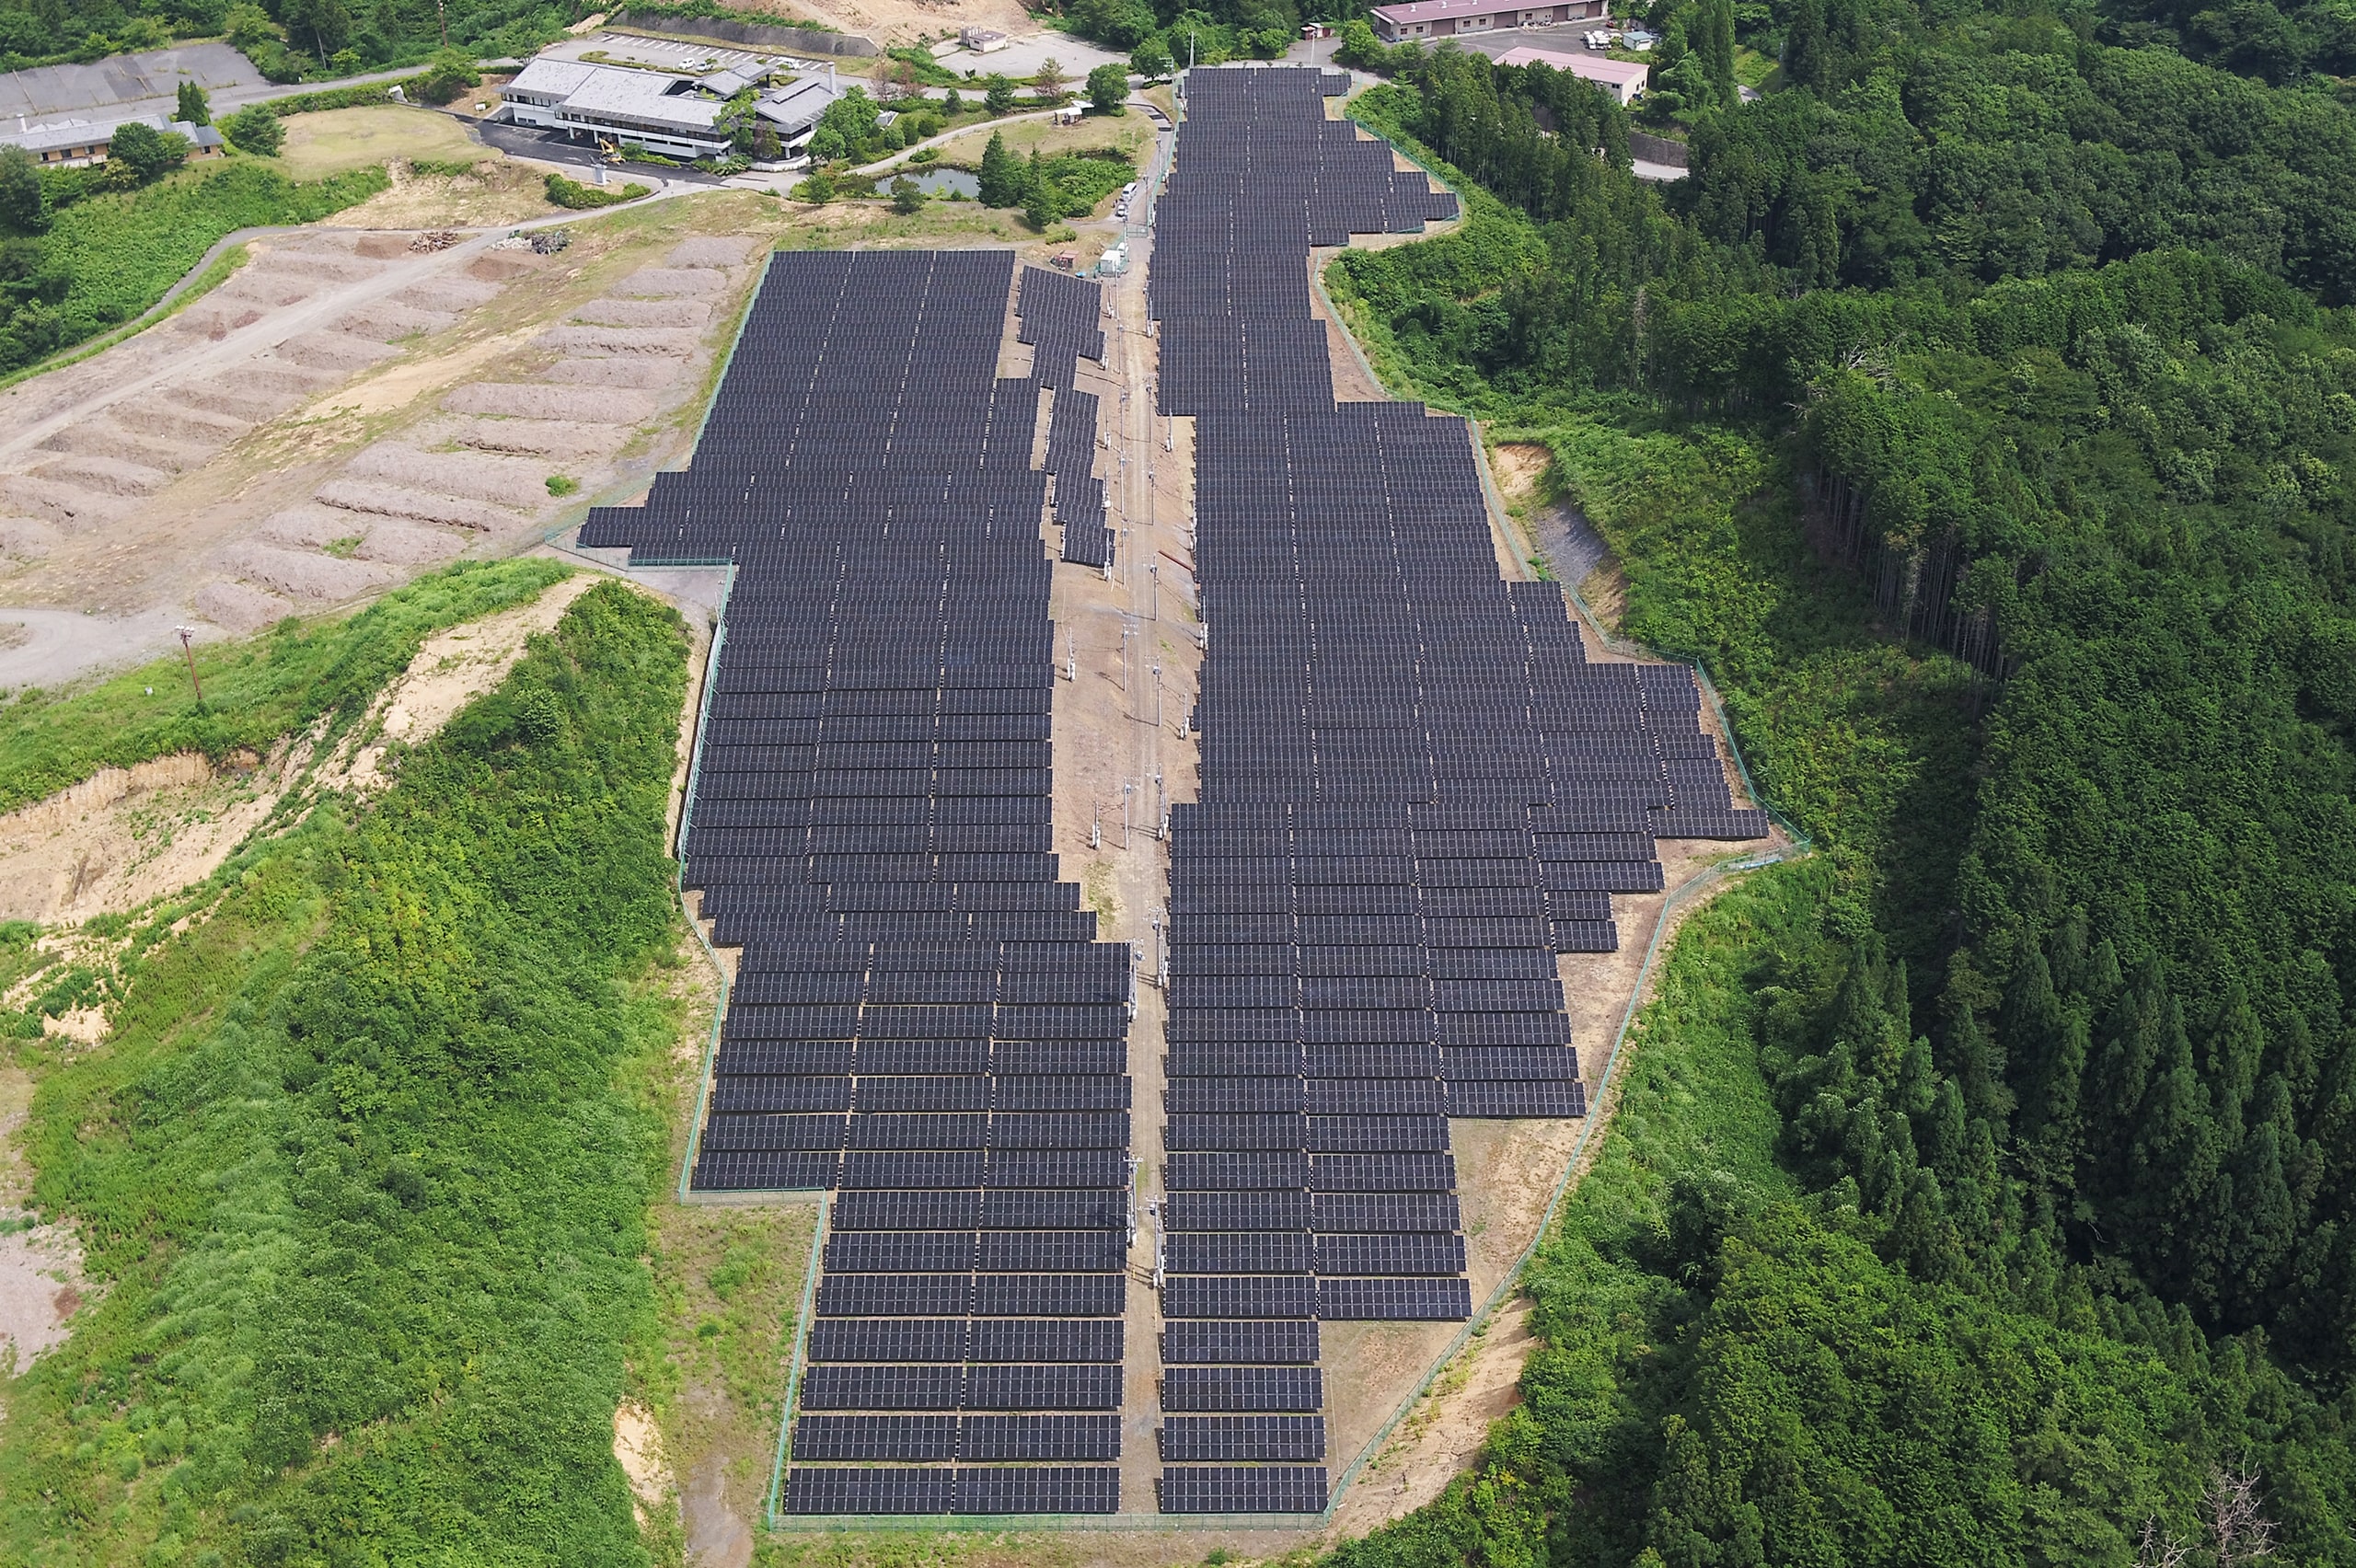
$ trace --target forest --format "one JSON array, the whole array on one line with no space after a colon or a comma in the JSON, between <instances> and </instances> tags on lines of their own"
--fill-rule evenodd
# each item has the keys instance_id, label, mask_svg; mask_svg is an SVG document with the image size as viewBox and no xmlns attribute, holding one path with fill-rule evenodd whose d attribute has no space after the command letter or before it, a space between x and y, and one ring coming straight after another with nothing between
<instances>
[{"instance_id":1,"label":"forest","mask_svg":"<svg viewBox=\"0 0 2356 1568\"><path fill-rule=\"evenodd\" d=\"M1627 633L1712 670L1763 790L1817 840L1817 858L1757 876L1690 928L1642 1029L1620 1124L1530 1276L1542 1349L1477 1472L1425 1512L1334 1554L1343 1568L1434 1563L2120 1562L2356 1562L2356 613L2349 570L2356 465L2356 127L2332 14L2250 5L2224 14L1785 0L1734 8L1744 43L1782 62L1763 96L1684 115L1692 174L1663 188L1630 177L1623 110L1578 80L1449 49L1391 51L1351 113L1443 169L1467 198L1465 222L1440 238L1336 259L1326 280L1394 391L1478 415L1493 440L1544 444L1553 495L1584 510L1617 552ZM2260 59L2234 41L2272 27L2282 52Z\"/></svg>"},{"instance_id":2,"label":"forest","mask_svg":"<svg viewBox=\"0 0 2356 1568\"><path fill-rule=\"evenodd\" d=\"M481 58L526 54L562 32L581 8L553 0L0 0L0 71L64 60L95 61L112 53L167 47L175 39L228 37L274 80L295 80L307 63L313 75L344 75L422 61L445 44Z\"/></svg>"}]
</instances>

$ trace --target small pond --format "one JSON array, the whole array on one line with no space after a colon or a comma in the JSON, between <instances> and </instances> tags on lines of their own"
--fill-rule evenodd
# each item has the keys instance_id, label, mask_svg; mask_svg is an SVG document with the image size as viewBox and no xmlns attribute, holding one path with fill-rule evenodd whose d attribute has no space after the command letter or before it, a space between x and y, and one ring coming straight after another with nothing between
<instances>
[{"instance_id":1,"label":"small pond","mask_svg":"<svg viewBox=\"0 0 2356 1568\"><path fill-rule=\"evenodd\" d=\"M963 169L944 167L930 168L914 166L904 166L877 180L878 194L888 193L895 179L904 177L912 178L920 190L931 197L944 196L972 198L978 194L978 179L976 174Z\"/></svg>"}]
</instances>

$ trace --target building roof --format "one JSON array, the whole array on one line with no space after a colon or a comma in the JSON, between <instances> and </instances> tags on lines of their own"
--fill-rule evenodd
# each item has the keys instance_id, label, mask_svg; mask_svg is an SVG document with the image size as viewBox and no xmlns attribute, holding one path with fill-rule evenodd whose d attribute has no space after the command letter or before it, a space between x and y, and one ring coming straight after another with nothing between
<instances>
[{"instance_id":1,"label":"building roof","mask_svg":"<svg viewBox=\"0 0 2356 1568\"><path fill-rule=\"evenodd\" d=\"M699 78L697 83L698 87L724 98L730 98L756 85L752 78L732 70L723 69Z\"/></svg>"},{"instance_id":2,"label":"building roof","mask_svg":"<svg viewBox=\"0 0 2356 1568\"><path fill-rule=\"evenodd\" d=\"M1527 0L1403 0L1400 3L1372 6L1370 10L1395 25L1409 25L1464 17L1516 14L1524 9L1537 9L1559 0L1541 0L1537 6Z\"/></svg>"},{"instance_id":3,"label":"building roof","mask_svg":"<svg viewBox=\"0 0 2356 1568\"><path fill-rule=\"evenodd\" d=\"M805 76L763 95L754 105L756 114L791 135L815 124L837 96L824 76Z\"/></svg>"},{"instance_id":4,"label":"building roof","mask_svg":"<svg viewBox=\"0 0 2356 1568\"><path fill-rule=\"evenodd\" d=\"M1649 67L1645 63L1525 46L1515 48L1496 58L1495 63L1501 65L1543 64L1593 81L1621 88L1647 77Z\"/></svg>"},{"instance_id":5,"label":"building roof","mask_svg":"<svg viewBox=\"0 0 2356 1568\"><path fill-rule=\"evenodd\" d=\"M614 116L687 132L709 132L725 105L718 100L678 95L673 89L687 86L681 79L651 72L611 68L593 68L593 75L565 98L560 107L566 113L583 117Z\"/></svg>"},{"instance_id":6,"label":"building roof","mask_svg":"<svg viewBox=\"0 0 2356 1568\"><path fill-rule=\"evenodd\" d=\"M0 144L18 145L36 156L48 152L110 144L120 126L133 121L96 121L74 119L17 131L0 132ZM181 135L197 150L208 150L223 146L222 133L211 125L200 126L158 116L141 118L136 121L158 130Z\"/></svg>"},{"instance_id":7,"label":"building roof","mask_svg":"<svg viewBox=\"0 0 2356 1568\"><path fill-rule=\"evenodd\" d=\"M42 153L104 144L111 137L113 127L76 119L0 133L0 143L19 146L37 156Z\"/></svg>"},{"instance_id":8,"label":"building roof","mask_svg":"<svg viewBox=\"0 0 2356 1568\"><path fill-rule=\"evenodd\" d=\"M581 62L543 57L534 59L523 68L502 90L507 93L525 93L549 96L560 98L579 88L599 68Z\"/></svg>"}]
</instances>

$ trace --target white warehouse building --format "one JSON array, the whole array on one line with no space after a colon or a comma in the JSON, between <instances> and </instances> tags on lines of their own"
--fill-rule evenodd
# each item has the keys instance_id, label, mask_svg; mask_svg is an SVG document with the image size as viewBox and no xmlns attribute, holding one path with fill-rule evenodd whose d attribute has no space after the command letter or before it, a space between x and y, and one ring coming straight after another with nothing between
<instances>
[{"instance_id":1,"label":"white warehouse building","mask_svg":"<svg viewBox=\"0 0 2356 1568\"><path fill-rule=\"evenodd\" d=\"M653 71L543 58L532 61L502 90L506 118L517 124L561 131L577 142L586 136L641 145L656 154L689 159L727 156L732 136L717 123L731 97L751 84L741 75L725 71L699 80ZM808 140L826 107L838 96L831 65L825 77L807 76L768 90L754 101L754 113L774 127L789 152Z\"/></svg>"}]
</instances>

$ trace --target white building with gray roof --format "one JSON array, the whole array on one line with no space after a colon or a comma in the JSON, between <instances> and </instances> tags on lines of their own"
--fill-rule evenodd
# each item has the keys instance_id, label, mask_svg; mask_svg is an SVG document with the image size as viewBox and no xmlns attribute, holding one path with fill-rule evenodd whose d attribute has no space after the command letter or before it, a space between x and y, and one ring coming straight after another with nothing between
<instances>
[{"instance_id":1,"label":"white building with gray roof","mask_svg":"<svg viewBox=\"0 0 2356 1568\"><path fill-rule=\"evenodd\" d=\"M730 152L732 133L719 122L732 98L758 85L741 71L717 72L699 80L663 72L549 58L535 59L502 89L506 118L517 124L561 131L575 142L587 138L634 144L665 156L687 158L722 157ZM831 64L823 76L814 73L758 92L752 111L775 128L789 150L808 139L826 107L839 96Z\"/></svg>"}]
</instances>

